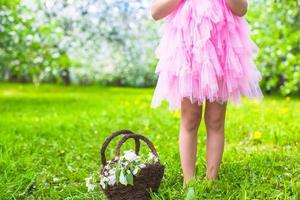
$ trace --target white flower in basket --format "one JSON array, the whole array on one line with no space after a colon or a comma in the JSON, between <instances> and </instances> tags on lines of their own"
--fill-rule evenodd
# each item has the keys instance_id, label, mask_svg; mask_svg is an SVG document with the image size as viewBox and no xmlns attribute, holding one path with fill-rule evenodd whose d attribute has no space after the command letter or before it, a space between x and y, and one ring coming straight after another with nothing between
<instances>
[{"instance_id":1,"label":"white flower in basket","mask_svg":"<svg viewBox=\"0 0 300 200\"><path fill-rule=\"evenodd\" d=\"M142 156L137 155L133 150L126 150L128 151L124 151L124 155L119 157L115 158L116 162L107 162L107 164L105 167L106 171L101 175L100 176L100 184L103 189L105 189L109 184L109 186L113 186L119 183L125 185L133 185L133 180L134 176L137 176L141 169L145 167L147 163L153 163L158 162L158 158L152 153L149 153L148 157Z\"/></svg>"},{"instance_id":2,"label":"white flower in basket","mask_svg":"<svg viewBox=\"0 0 300 200\"><path fill-rule=\"evenodd\" d=\"M125 159L130 162L137 161L138 160L139 156L136 155L136 153L130 150L129 151L125 151L124 154Z\"/></svg>"},{"instance_id":3,"label":"white flower in basket","mask_svg":"<svg viewBox=\"0 0 300 200\"><path fill-rule=\"evenodd\" d=\"M91 180L96 180L100 178L99 182L100 187L108 199L121 199L125 196L129 199L150 199L150 192L157 192L164 173L164 166L159 161L157 152L151 141L142 135L133 133L132 131L124 129L114 132L106 138L101 148L101 162L102 166L96 178ZM105 154L108 144L116 137L123 134L124 135L117 144L115 158L107 162ZM120 153L121 146L130 138L135 139L135 151L128 150L121 154ZM138 155L140 148L140 141L144 141L152 152L147 155ZM86 185L87 185L89 191L95 189L89 178Z\"/></svg>"}]
</instances>

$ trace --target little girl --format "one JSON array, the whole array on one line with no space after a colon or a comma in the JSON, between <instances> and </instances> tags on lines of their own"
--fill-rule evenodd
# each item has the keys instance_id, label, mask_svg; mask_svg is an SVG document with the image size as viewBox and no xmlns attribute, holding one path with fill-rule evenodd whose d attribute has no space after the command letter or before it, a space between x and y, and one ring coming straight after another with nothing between
<instances>
[{"instance_id":1,"label":"little girl","mask_svg":"<svg viewBox=\"0 0 300 200\"><path fill-rule=\"evenodd\" d=\"M259 86L261 75L254 64L253 59L257 52L257 48L250 38L248 23L241 17L247 12L247 0L154 0L152 7L152 15L155 20L165 19L162 38L156 52L159 61L155 73L159 76L150 107L158 107L163 99L168 101L170 110L181 109L179 145L181 162L184 178L184 184L194 177L197 147L197 133L202 115L202 106L205 101L204 118L207 132L206 149L207 153L206 158L206 178L211 179L216 179L222 157L224 145L224 128L227 100L237 104L241 103L241 96L262 99L263 95Z\"/></svg>"}]
</instances>

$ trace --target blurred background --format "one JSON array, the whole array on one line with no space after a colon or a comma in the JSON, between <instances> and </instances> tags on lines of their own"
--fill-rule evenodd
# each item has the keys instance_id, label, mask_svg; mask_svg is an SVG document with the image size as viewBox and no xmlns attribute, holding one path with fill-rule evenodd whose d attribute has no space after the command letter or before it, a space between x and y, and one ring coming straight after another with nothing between
<instances>
[{"instance_id":1,"label":"blurred background","mask_svg":"<svg viewBox=\"0 0 300 200\"><path fill-rule=\"evenodd\" d=\"M7 82L33 83L37 85L41 83L70 84L88 85L93 84L109 86L154 87L157 77L154 72L157 61L154 52L160 38L162 22L157 23L152 20L150 14L151 1L146 0L32 0L0 0L0 81ZM300 95L300 22L299 1L281 0L251 0L249 4L249 10L246 18L252 28L252 37L259 47L260 51L256 63L263 76L261 86L265 93L284 95Z\"/></svg>"},{"instance_id":2,"label":"blurred background","mask_svg":"<svg viewBox=\"0 0 300 200\"><path fill-rule=\"evenodd\" d=\"M166 173L158 194L154 195L153 200L171 199L186 199L186 192L182 185L182 181L179 151L177 145L180 120L180 112L169 112L166 105L156 109L149 108L157 78L155 68L158 61L155 56L155 50L158 45L162 29L162 21L156 22L151 19L150 12L151 0L0 0L0 195L0 199L104 199L99 187L92 192L87 190L85 179L93 174L97 174L100 166L99 148L107 135L121 129L128 129L147 136L155 145L161 160L166 164ZM300 199L300 75L300 0L249 0L249 8L246 18L252 28L252 37L260 49L256 63L263 76L261 84L265 97L261 103L244 99L242 107L228 106L225 128L226 135L224 156L220 173L220 180L214 183L205 181L205 153L206 131L204 121L199 129L196 176L200 176L195 185L195 196L200 199ZM117 140L108 147L107 156L113 158ZM149 149L143 147L145 153Z\"/></svg>"}]
</instances>

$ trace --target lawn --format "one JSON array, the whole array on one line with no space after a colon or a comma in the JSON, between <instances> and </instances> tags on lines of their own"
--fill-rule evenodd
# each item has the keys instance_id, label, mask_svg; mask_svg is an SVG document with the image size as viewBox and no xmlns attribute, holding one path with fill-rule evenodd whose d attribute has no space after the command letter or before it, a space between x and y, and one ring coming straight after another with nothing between
<instances>
[{"instance_id":1,"label":"lawn","mask_svg":"<svg viewBox=\"0 0 300 200\"><path fill-rule=\"evenodd\" d=\"M149 109L153 89L141 89L109 87L105 88L96 86L86 87L72 87L44 85L40 86L13 84L0 84L0 199L104 199L98 187L94 192L87 192L84 179L100 168L99 150L103 141L111 132L125 128L145 135L154 143L159 153L161 161L165 164L166 169L159 193L155 194L153 199L184 199L186 192L182 187L182 179L180 167L178 147L179 113L168 111L166 102L162 107L155 109ZM236 106L229 104L227 111L225 151L218 181L210 182L205 181L205 127L202 121L199 132L198 143L197 180L194 184L197 199L300 199L300 99L285 97L266 96L262 103L246 100L242 106ZM107 155L113 157L116 141L109 146ZM129 148L133 143L129 142L125 147ZM143 153L148 150L143 145Z\"/></svg>"}]
</instances>

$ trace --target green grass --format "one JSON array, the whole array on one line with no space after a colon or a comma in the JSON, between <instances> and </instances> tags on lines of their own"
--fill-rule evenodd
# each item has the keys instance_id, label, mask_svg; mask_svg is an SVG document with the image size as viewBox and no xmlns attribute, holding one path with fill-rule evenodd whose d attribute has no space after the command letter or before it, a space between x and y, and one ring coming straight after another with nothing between
<instances>
[{"instance_id":1,"label":"green grass","mask_svg":"<svg viewBox=\"0 0 300 200\"><path fill-rule=\"evenodd\" d=\"M100 167L99 149L105 137L114 131L126 128L145 135L154 143L166 168L165 175L159 193L155 194L153 199L184 199L187 193L182 187L182 180L179 157L178 147L179 113L168 111L166 102L158 109L149 109L153 89L114 88L90 87L68 87L44 85L37 87L30 85L8 84L0 84L0 199L104 199L98 187L95 192L87 192L85 185L85 178ZM261 104L246 99L240 108L229 104L227 112L225 151L218 181L208 182L204 180L205 172L205 127L203 121L199 131L197 173L197 179L194 184L195 196L199 199L300 199L300 100L293 98L284 98L267 96ZM109 146L107 155L111 157L114 152L116 141ZM262 134L261 138L254 140L252 135L256 130ZM127 148L134 143L129 142ZM147 149L143 146L144 153Z\"/></svg>"}]
</instances>

